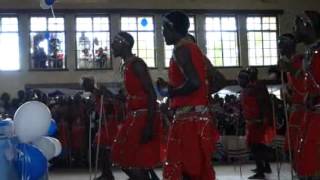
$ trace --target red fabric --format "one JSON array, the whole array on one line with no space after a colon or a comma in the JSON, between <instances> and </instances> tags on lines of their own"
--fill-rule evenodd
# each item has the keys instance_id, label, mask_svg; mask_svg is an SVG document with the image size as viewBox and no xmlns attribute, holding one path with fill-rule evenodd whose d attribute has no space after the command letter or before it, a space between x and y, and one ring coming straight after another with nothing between
<instances>
[{"instance_id":1,"label":"red fabric","mask_svg":"<svg viewBox=\"0 0 320 180\"><path fill-rule=\"evenodd\" d=\"M176 118L170 128L169 133L167 149L166 160L163 174L164 180L178 180L182 179L182 174L186 174L193 180L215 180L215 173L212 166L211 158L214 151L215 144L218 140L219 136L215 127L211 120L211 116L207 114L194 113L193 115L191 114L184 116ZM207 118L207 120L200 120L200 118Z\"/></svg>"},{"instance_id":2,"label":"red fabric","mask_svg":"<svg viewBox=\"0 0 320 180\"><path fill-rule=\"evenodd\" d=\"M122 124L115 141L112 146L112 151L111 151L113 162L118 165L124 168L147 168L149 169L154 167L160 163L160 150L161 128L161 124L162 124L159 113L156 113L154 120L154 137L149 143L145 144L141 143L143 132L148 120L147 115L148 104L147 101L147 93L145 92L142 84L134 72L132 66L133 63L137 61L143 61L137 58L130 63L126 65L124 73L124 81L126 90L128 95L127 100L127 115L125 120Z\"/></svg>"},{"instance_id":3,"label":"red fabric","mask_svg":"<svg viewBox=\"0 0 320 180\"><path fill-rule=\"evenodd\" d=\"M288 72L287 74L288 82L288 86L290 86L291 87L293 91L292 90L291 102L294 104L303 104L304 102L304 98L306 91L305 85L304 82L304 78L303 76L299 77L296 77L295 75ZM303 55L297 55L292 58L292 64L293 68L297 70L302 68Z\"/></svg>"},{"instance_id":4,"label":"red fabric","mask_svg":"<svg viewBox=\"0 0 320 180\"><path fill-rule=\"evenodd\" d=\"M245 119L248 120L254 119L258 119L260 114L260 110L255 94L256 93L252 90L254 89L243 89L240 95L241 104L242 108L242 112Z\"/></svg>"},{"instance_id":5,"label":"red fabric","mask_svg":"<svg viewBox=\"0 0 320 180\"><path fill-rule=\"evenodd\" d=\"M144 108L148 106L147 97L147 95L144 89L142 84L138 78L135 74L133 70L132 65L135 61L140 61L144 62L142 60L137 58L138 59L134 60L130 63L125 66L124 75L124 82L126 87L127 93L127 108L130 110L140 109Z\"/></svg>"},{"instance_id":6,"label":"red fabric","mask_svg":"<svg viewBox=\"0 0 320 180\"><path fill-rule=\"evenodd\" d=\"M320 66L320 49L316 50L312 57L312 61L310 67L310 74L311 74L313 78L312 78L309 76L308 75L306 84L307 82L308 93L315 94L319 94L320 92L320 87L317 86L317 84L320 85L320 72L319 74Z\"/></svg>"},{"instance_id":7,"label":"red fabric","mask_svg":"<svg viewBox=\"0 0 320 180\"><path fill-rule=\"evenodd\" d=\"M101 127L101 133L99 132L98 131L95 138L95 142L98 143L98 140L100 134L100 145L108 147L111 147L117 135L119 129L120 123L117 119L108 119L107 122L103 123Z\"/></svg>"},{"instance_id":8,"label":"red fabric","mask_svg":"<svg viewBox=\"0 0 320 180\"><path fill-rule=\"evenodd\" d=\"M86 129L84 124L78 119L72 124L71 135L71 148L74 150L79 150L83 149L85 145L84 144L82 140L86 139Z\"/></svg>"},{"instance_id":9,"label":"red fabric","mask_svg":"<svg viewBox=\"0 0 320 180\"><path fill-rule=\"evenodd\" d=\"M63 149L69 148L68 135L68 130L67 123L62 120L62 121L59 122L58 127L58 138L61 143Z\"/></svg>"},{"instance_id":10,"label":"red fabric","mask_svg":"<svg viewBox=\"0 0 320 180\"><path fill-rule=\"evenodd\" d=\"M294 158L298 147L298 143L300 139L301 133L301 124L303 120L305 117L305 111L303 107L302 107L294 111L292 111L289 118L289 129L290 141L290 145L293 155ZM285 143L285 150L289 150L289 141L288 134L287 132Z\"/></svg>"},{"instance_id":11,"label":"red fabric","mask_svg":"<svg viewBox=\"0 0 320 180\"><path fill-rule=\"evenodd\" d=\"M306 122L302 123L302 133L301 137L303 141L299 141L298 148L298 150L296 160L296 166L295 168L299 176L308 176L319 175L320 171L320 117L320 113L312 112L307 112Z\"/></svg>"},{"instance_id":12,"label":"red fabric","mask_svg":"<svg viewBox=\"0 0 320 180\"><path fill-rule=\"evenodd\" d=\"M183 48L187 48L189 51L191 55L192 62L196 71L197 71L198 77L199 75L201 85L199 89L190 94L186 96L178 96L171 99L170 100L170 107L173 108L184 106L208 105L208 84L206 79L207 77L207 73L206 69L205 58L201 51L196 44L192 43L188 43L188 44L183 45ZM185 77L184 75L177 64L174 59L171 59L170 64L169 71L169 84L174 87L178 87L182 85L185 81Z\"/></svg>"},{"instance_id":13,"label":"red fabric","mask_svg":"<svg viewBox=\"0 0 320 180\"><path fill-rule=\"evenodd\" d=\"M310 110L306 112L306 118L302 121L301 125L301 129L300 140L298 144L298 147L296 161L296 166L295 168L299 176L314 176L320 174L320 118L320 114L319 110L315 111ZM306 82L308 93L313 94L320 94L320 88L316 85L320 83L320 72L319 74L320 66L320 48L314 52L311 61L310 69L310 73L313 77L312 79L310 75L306 77Z\"/></svg>"},{"instance_id":14,"label":"red fabric","mask_svg":"<svg viewBox=\"0 0 320 180\"><path fill-rule=\"evenodd\" d=\"M97 132L96 135L95 139L95 143L98 143L99 134L100 136L100 145L108 147L111 147L119 129L119 127L121 124L118 118L119 108L117 103L112 101L113 105L109 102L104 102L103 107L103 109L102 114L103 112L102 119L101 132ZM101 100L101 96L97 96L96 99L96 110L99 114L100 112Z\"/></svg>"},{"instance_id":15,"label":"red fabric","mask_svg":"<svg viewBox=\"0 0 320 180\"><path fill-rule=\"evenodd\" d=\"M265 103L269 104L270 99L267 91L265 86L257 83L252 85L249 87L242 90L240 94L240 99L242 110L243 115L246 120L246 140L248 145L257 144L270 144L275 136L276 134L274 124L272 121L271 111L268 106L266 106L267 110L264 111L268 112L263 116L265 117L260 117L261 106L259 107L258 99L258 95L262 95ZM257 123L256 120L263 120L263 123Z\"/></svg>"},{"instance_id":16,"label":"red fabric","mask_svg":"<svg viewBox=\"0 0 320 180\"><path fill-rule=\"evenodd\" d=\"M146 144L141 144L142 133L147 121L147 111L144 112L138 112L135 117L132 113L129 113L125 121L122 125L117 136L115 141L112 147L112 158L114 163L124 168L145 168L149 169L159 165L160 161L160 151L161 121L159 113L154 120L154 136L152 140Z\"/></svg>"},{"instance_id":17,"label":"red fabric","mask_svg":"<svg viewBox=\"0 0 320 180\"><path fill-rule=\"evenodd\" d=\"M305 95L306 95L306 90L307 90L305 86L304 76L296 77L295 75L288 72L287 74L288 80L288 86L292 88L291 102L292 104L297 106L301 105L301 107L300 107L294 111L291 112L289 119L289 124L290 146L291 151L292 149L293 157L295 157L296 156L297 144L298 143L301 131L301 123L304 118L305 112L303 107ZM295 70L298 70L302 68L303 59L303 55L297 55L292 58L292 65ZM289 141L288 132L286 137L285 144L285 149L288 150L289 148Z\"/></svg>"}]
</instances>

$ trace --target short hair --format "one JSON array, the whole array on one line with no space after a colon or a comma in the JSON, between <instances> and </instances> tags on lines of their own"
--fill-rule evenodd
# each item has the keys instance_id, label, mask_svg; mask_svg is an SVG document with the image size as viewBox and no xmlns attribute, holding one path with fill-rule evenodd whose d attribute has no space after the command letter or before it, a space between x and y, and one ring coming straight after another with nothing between
<instances>
[{"instance_id":1,"label":"short hair","mask_svg":"<svg viewBox=\"0 0 320 180\"><path fill-rule=\"evenodd\" d=\"M249 67L246 69L249 74L249 77L250 81L254 81L258 79L258 69L254 67Z\"/></svg>"},{"instance_id":2,"label":"short hair","mask_svg":"<svg viewBox=\"0 0 320 180\"><path fill-rule=\"evenodd\" d=\"M249 80L250 79L250 75L248 74L250 74L247 70L243 69L239 71L238 76L239 79L244 79Z\"/></svg>"},{"instance_id":3,"label":"short hair","mask_svg":"<svg viewBox=\"0 0 320 180\"><path fill-rule=\"evenodd\" d=\"M184 13L179 11L174 11L164 15L164 23L166 23L172 27L176 32L184 36L187 35L190 24L188 16Z\"/></svg>"},{"instance_id":4,"label":"short hair","mask_svg":"<svg viewBox=\"0 0 320 180\"><path fill-rule=\"evenodd\" d=\"M129 48L130 48L132 49L134 45L134 39L131 34L127 33L129 32L122 31L118 33L117 36L123 38L126 43L128 44Z\"/></svg>"},{"instance_id":5,"label":"short hair","mask_svg":"<svg viewBox=\"0 0 320 180\"><path fill-rule=\"evenodd\" d=\"M81 86L85 83L91 83L95 84L95 78L92 76L83 76L82 78L81 76L80 82Z\"/></svg>"}]
</instances>

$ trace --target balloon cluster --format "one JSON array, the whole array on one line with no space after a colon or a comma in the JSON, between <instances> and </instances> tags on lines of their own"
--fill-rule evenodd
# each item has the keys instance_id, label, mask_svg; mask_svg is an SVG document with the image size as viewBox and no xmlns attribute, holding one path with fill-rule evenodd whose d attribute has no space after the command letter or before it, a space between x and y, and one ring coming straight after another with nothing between
<instances>
[{"instance_id":1,"label":"balloon cluster","mask_svg":"<svg viewBox=\"0 0 320 180\"><path fill-rule=\"evenodd\" d=\"M14 164L20 179L28 179L37 180L43 177L47 173L48 167L48 161L53 158L58 156L62 152L61 144L58 140L50 136L56 135L57 127L56 122L51 118L51 114L49 108L44 104L40 102L36 101L29 101L20 106L16 112L14 116L13 127L14 133L18 140L16 147L16 154L14 160Z\"/></svg>"}]
</instances>

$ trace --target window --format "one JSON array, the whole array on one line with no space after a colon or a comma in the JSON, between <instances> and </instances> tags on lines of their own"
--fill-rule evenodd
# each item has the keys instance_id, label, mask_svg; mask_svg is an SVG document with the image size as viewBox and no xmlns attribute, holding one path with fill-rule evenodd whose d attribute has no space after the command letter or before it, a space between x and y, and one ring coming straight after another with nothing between
<instances>
[{"instance_id":1,"label":"window","mask_svg":"<svg viewBox=\"0 0 320 180\"><path fill-rule=\"evenodd\" d=\"M173 50L173 45L166 45L166 42L165 45L165 67L169 67L170 60L172 56ZM193 35L194 36L196 36L195 33L196 35L195 30L195 18L193 17L189 17L190 26L189 29L189 33Z\"/></svg>"},{"instance_id":2,"label":"window","mask_svg":"<svg viewBox=\"0 0 320 180\"><path fill-rule=\"evenodd\" d=\"M65 43L64 22L64 18L60 17L53 18L43 17L31 17L30 22L30 26L31 30L30 34L31 44L31 69L66 69L65 60Z\"/></svg>"},{"instance_id":3,"label":"window","mask_svg":"<svg viewBox=\"0 0 320 180\"><path fill-rule=\"evenodd\" d=\"M213 16L215 17L206 17L205 22L206 42L207 56L213 64L213 65L222 67L239 66L238 47L238 39L236 17L219 17Z\"/></svg>"},{"instance_id":4,"label":"window","mask_svg":"<svg viewBox=\"0 0 320 180\"><path fill-rule=\"evenodd\" d=\"M249 65L254 66L260 66L275 65L278 59L277 44L277 33L278 35L277 26L277 17L262 16L264 17L247 17L247 31L248 45L248 49Z\"/></svg>"},{"instance_id":5,"label":"window","mask_svg":"<svg viewBox=\"0 0 320 180\"><path fill-rule=\"evenodd\" d=\"M144 60L148 66L149 67L155 67L155 59L154 30L154 26L153 17L149 16L130 16L126 17L121 17L121 29L122 31L126 31L132 35L135 41L135 43L133 49L133 53L134 53Z\"/></svg>"},{"instance_id":6,"label":"window","mask_svg":"<svg viewBox=\"0 0 320 180\"><path fill-rule=\"evenodd\" d=\"M93 69L91 68L97 69L102 68L100 69L108 68L108 69L112 68L111 58L110 53L110 32L109 17L77 17L76 20L77 52L77 68L80 69Z\"/></svg>"},{"instance_id":7,"label":"window","mask_svg":"<svg viewBox=\"0 0 320 180\"><path fill-rule=\"evenodd\" d=\"M18 18L14 17L1 17L0 20L0 52L1 56L0 61L0 70L6 71L19 70L20 68L19 44L18 23Z\"/></svg>"}]
</instances>

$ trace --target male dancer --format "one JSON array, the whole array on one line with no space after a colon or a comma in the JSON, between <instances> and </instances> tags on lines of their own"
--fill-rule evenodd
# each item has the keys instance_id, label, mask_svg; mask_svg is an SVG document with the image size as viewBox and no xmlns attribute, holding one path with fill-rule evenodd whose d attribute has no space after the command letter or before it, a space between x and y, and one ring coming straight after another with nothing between
<instances>
[{"instance_id":1,"label":"male dancer","mask_svg":"<svg viewBox=\"0 0 320 180\"><path fill-rule=\"evenodd\" d=\"M124 62L124 84L127 92L126 103L126 118L117 136L112 148L112 158L113 162L123 168L132 180L141 180L158 179L152 169L160 163L160 128L161 122L159 114L157 110L156 94L154 90L151 78L147 66L143 60L132 53L132 49L134 44L134 39L128 32L120 32L115 37L111 45L114 57L120 57ZM151 174L152 177L148 176Z\"/></svg>"},{"instance_id":2,"label":"male dancer","mask_svg":"<svg viewBox=\"0 0 320 180\"><path fill-rule=\"evenodd\" d=\"M273 123L271 113L271 104L269 95L267 90L265 86L260 83L257 83L257 70L253 68L249 68L248 70L241 70L238 76L238 82L242 89L240 95L240 99L242 110L243 115L246 121L246 138L247 144L252 151L253 157L256 163L256 168L254 171L257 173L247 179L264 179L265 177L264 173L271 173L271 170L269 162L270 153L269 148L265 145L270 142L272 138L272 127Z\"/></svg>"},{"instance_id":3,"label":"male dancer","mask_svg":"<svg viewBox=\"0 0 320 180\"><path fill-rule=\"evenodd\" d=\"M301 123L305 115L304 98L306 94L306 90L304 86L304 74L302 71L303 54L297 54L296 49L296 42L295 38L293 34L284 34L279 37L278 44L280 55L288 60L280 60L279 63L280 68L287 73L287 80L288 78L287 88L289 93L287 95L289 101L291 105L290 107L289 128L289 132L287 132L286 139L285 149L291 150L293 161L293 167L296 168L296 163L295 159L297 151L297 146L299 139L301 131ZM288 148L290 144L290 149Z\"/></svg>"},{"instance_id":4,"label":"male dancer","mask_svg":"<svg viewBox=\"0 0 320 180\"><path fill-rule=\"evenodd\" d=\"M111 169L112 163L110 156L110 149L117 133L120 123L119 119L111 118L110 114L114 113L113 109L112 104L115 100L111 92L104 88L97 88L95 81L93 77L83 77L81 80L81 85L83 89L87 92L91 92L93 96L94 102L95 100L95 105L94 109L96 113L98 113L99 118L101 118L101 129L97 132L95 140L96 143L99 143L100 149L99 147L100 154L99 161L99 165L101 168L102 173L100 177L96 178L96 180L115 180ZM103 94L103 100L101 98Z\"/></svg>"},{"instance_id":5,"label":"male dancer","mask_svg":"<svg viewBox=\"0 0 320 180\"><path fill-rule=\"evenodd\" d=\"M301 42L305 44L307 48L303 61L303 70L305 74L305 85L307 93L305 100L305 104L307 108L305 116L301 125L301 131L296 160L297 164L296 170L301 179L306 180L311 180L320 179L320 116L320 52L320 46L319 42L320 34L320 15L318 12L310 11L305 12L307 18L297 17L295 24L295 35L297 42Z\"/></svg>"},{"instance_id":6,"label":"male dancer","mask_svg":"<svg viewBox=\"0 0 320 180\"><path fill-rule=\"evenodd\" d=\"M157 84L159 90L168 95L170 102L170 107L174 112L174 118L170 126L166 156L166 163L165 161L163 176L165 180L178 180L182 179L197 180L215 180L215 174L211 162L211 158L218 135L210 115L208 108L208 95L207 68L205 58L198 46L193 42L185 38L187 34L190 25L188 16L181 12L172 12L164 16L163 21L163 33L165 40L168 45L174 45L173 56L170 62L169 71L169 83L160 78L158 79Z\"/></svg>"}]
</instances>

